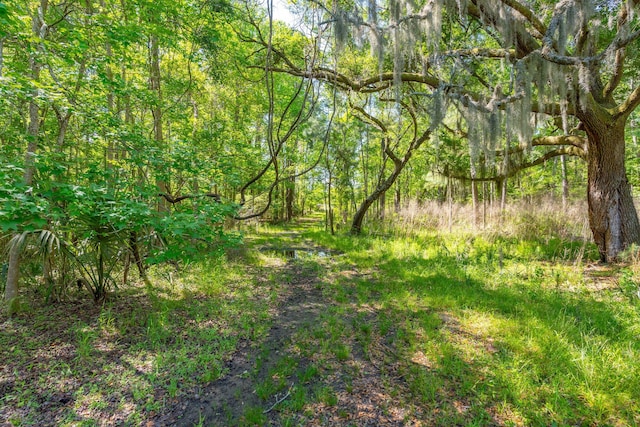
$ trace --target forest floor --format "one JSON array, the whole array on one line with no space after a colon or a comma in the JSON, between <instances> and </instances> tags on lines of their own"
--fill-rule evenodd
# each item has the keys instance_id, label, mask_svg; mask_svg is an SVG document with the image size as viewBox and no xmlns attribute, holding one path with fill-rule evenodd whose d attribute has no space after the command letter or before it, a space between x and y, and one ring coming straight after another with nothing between
<instances>
[{"instance_id":1,"label":"forest floor","mask_svg":"<svg viewBox=\"0 0 640 427\"><path fill-rule=\"evenodd\" d=\"M335 319L337 306L326 288L336 264L335 258L340 255L303 238L298 231L279 232L279 240L267 246L261 245L253 246L267 258L267 267L279 283L277 300L271 309L270 325L266 334L257 342L243 342L224 366L224 377L204 387L197 398L189 397L175 405L156 421L163 425L200 425L222 426L243 424L254 425L333 425L396 426L411 425L406 417L409 412L384 390L383 379L393 380L388 374L382 375L380 366L375 363L353 336L344 342L345 328L356 321L357 310L342 311ZM363 276L354 268L340 273L353 277ZM332 327L336 329L333 342L329 336Z\"/></svg>"},{"instance_id":2,"label":"forest floor","mask_svg":"<svg viewBox=\"0 0 640 427\"><path fill-rule=\"evenodd\" d=\"M330 236L315 218L284 227L261 226L246 233L244 245L229 252L226 262L195 262L178 270L168 266L152 270L153 286L122 287L100 308L78 290L60 302L45 305L39 288L29 288L25 299L34 302L15 317L0 317L0 425L79 426L139 425L144 426L290 426L611 425L640 425L640 368L634 361L640 357L640 307L636 295L639 274L635 265L600 266L589 261L589 250L581 242L438 235Z\"/></svg>"}]
</instances>

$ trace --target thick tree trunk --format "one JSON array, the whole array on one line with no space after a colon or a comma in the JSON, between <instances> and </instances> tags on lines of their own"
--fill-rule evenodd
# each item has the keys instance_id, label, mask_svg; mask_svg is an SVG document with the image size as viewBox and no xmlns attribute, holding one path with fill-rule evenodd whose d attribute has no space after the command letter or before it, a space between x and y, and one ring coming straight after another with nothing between
<instances>
[{"instance_id":1,"label":"thick tree trunk","mask_svg":"<svg viewBox=\"0 0 640 427\"><path fill-rule=\"evenodd\" d=\"M607 262L615 261L620 253L631 244L640 242L640 225L632 197L631 188L626 175L625 160L624 119L609 125L589 123L585 126L589 138L588 155L588 206L590 226L602 261Z\"/></svg>"}]
</instances>

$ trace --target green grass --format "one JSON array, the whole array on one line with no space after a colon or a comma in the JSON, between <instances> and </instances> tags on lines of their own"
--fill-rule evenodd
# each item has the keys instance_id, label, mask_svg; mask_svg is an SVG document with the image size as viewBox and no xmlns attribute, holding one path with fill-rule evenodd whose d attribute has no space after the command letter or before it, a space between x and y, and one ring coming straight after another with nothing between
<instances>
[{"instance_id":1,"label":"green grass","mask_svg":"<svg viewBox=\"0 0 640 427\"><path fill-rule=\"evenodd\" d=\"M103 307L96 307L90 301L71 307L67 304L44 306L34 313L1 320L0 357L4 360L11 359L13 372L0 371L1 378L10 388L0 398L0 413L12 407L10 424L19 425L33 425L41 408L53 405L65 407L50 422L59 425L97 425L115 413L126 424L138 425L150 415L162 410L186 393L210 383L224 375L224 363L234 351L240 338L258 339L268 330L269 308L274 299L273 282L255 281L261 274L247 275L246 265L228 261L222 265L205 261L193 264L172 277L172 282L163 280L163 271L152 272L154 287L122 290Z\"/></svg>"},{"instance_id":2,"label":"green grass","mask_svg":"<svg viewBox=\"0 0 640 427\"><path fill-rule=\"evenodd\" d=\"M142 425L152 415L227 374L224 367L242 339L254 343L257 364L245 374L262 405L244 408L239 425L263 425L274 416L281 425L315 425L329 419L350 425L351 403L372 387L383 397L382 414L402 407L406 423L420 419L425 425L559 425L640 426L640 300L636 295L640 281L640 261L606 267L594 264L597 255L592 245L553 237L546 232L536 236L529 224L521 223L527 235L483 233L380 229L376 236L327 235L318 225L261 226L247 235L249 245L238 258L221 264L200 262L170 276L168 267L152 272L155 287L121 290L118 297L100 309L88 304L70 310L68 305L36 307L14 319L0 319L0 358L12 361L12 371L0 371L7 388L0 398L0 410L11 408L11 425L37 424L37 413L47 405L63 405L53 422L59 425L95 425L115 413L123 425ZM317 319L292 331L291 340L276 352L260 345L274 320L273 309L280 292L297 277L290 271L273 267L286 263L284 254L259 252L255 247L286 248L292 245L292 232L316 245L334 250L330 259L307 256L294 261L328 300ZM374 372L376 382L362 384ZM269 415L263 411L275 404Z\"/></svg>"},{"instance_id":3,"label":"green grass","mask_svg":"<svg viewBox=\"0 0 640 427\"><path fill-rule=\"evenodd\" d=\"M525 241L493 236L433 233L421 231L402 238L331 236L318 232L309 232L306 236L347 254L335 271L355 268L367 273L366 279L356 280L339 276L331 286L337 306L351 306L352 311L375 309L377 317L367 321L363 314L354 318L353 329L345 328L342 337L330 336L331 320L316 338L327 341L331 347L336 341L348 342L352 333L364 348L377 340L391 342L399 357L402 375L407 380L410 395L402 398L441 414L435 424L457 419L468 425L487 425L491 420L518 425L637 425L640 421L640 403L634 396L640 396L640 342L637 338L640 324L639 300L636 295L638 274L627 268L612 268L604 272L604 281L619 282L617 286L606 286L584 273L585 265L575 261L581 250L595 260L594 248L555 239Z\"/></svg>"}]
</instances>

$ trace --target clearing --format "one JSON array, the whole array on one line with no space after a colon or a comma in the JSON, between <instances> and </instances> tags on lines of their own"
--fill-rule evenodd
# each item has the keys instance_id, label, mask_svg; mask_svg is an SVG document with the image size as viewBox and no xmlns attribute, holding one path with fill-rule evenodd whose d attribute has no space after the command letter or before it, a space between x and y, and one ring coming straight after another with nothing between
<instances>
[{"instance_id":1,"label":"clearing","mask_svg":"<svg viewBox=\"0 0 640 427\"><path fill-rule=\"evenodd\" d=\"M556 241L525 241L503 238L435 235L346 237L327 235L317 221L303 221L288 227L260 227L246 236L245 244L222 263L202 261L176 270L167 266L153 271L154 288L120 289L103 308L93 306L86 295L72 293L65 302L26 308L18 317L0 319L0 425L298 426L565 425L631 425L639 423L640 370L634 362L640 355L638 301L634 299L635 273L633 268L586 266L574 260L584 257L585 245L564 245L561 252ZM29 301L42 301L42 295L29 295Z\"/></svg>"}]
</instances>

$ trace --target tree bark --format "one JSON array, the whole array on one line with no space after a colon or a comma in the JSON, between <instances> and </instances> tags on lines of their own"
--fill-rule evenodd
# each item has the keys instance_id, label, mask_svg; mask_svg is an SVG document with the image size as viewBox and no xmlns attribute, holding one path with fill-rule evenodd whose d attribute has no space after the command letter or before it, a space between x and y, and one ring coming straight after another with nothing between
<instances>
[{"instance_id":1,"label":"tree bark","mask_svg":"<svg viewBox=\"0 0 640 427\"><path fill-rule=\"evenodd\" d=\"M3 51L4 53L4 42L5 38L3 37L4 38L0 38L0 77L4 76L3 75L4 56Z\"/></svg>"},{"instance_id":2,"label":"tree bark","mask_svg":"<svg viewBox=\"0 0 640 427\"><path fill-rule=\"evenodd\" d=\"M162 99L160 57L159 41L157 35L152 35L150 38L149 50L150 48L150 70L149 83L150 89L156 93L157 98L151 109L153 117L153 129L154 139L160 148L164 148L163 120ZM169 193L169 187L167 182L163 177L156 175L156 183L158 190L162 193ZM168 209L168 204L160 198L158 208L159 212L166 212ZM164 171L156 171L156 174L162 174Z\"/></svg>"},{"instance_id":3,"label":"tree bark","mask_svg":"<svg viewBox=\"0 0 640 427\"><path fill-rule=\"evenodd\" d=\"M410 155L401 162L396 163L393 173L385 180L381 182L378 186L360 205L354 216L351 227L351 234L360 234L362 230L362 223L367 212L371 205L383 195L394 183L408 161L410 156Z\"/></svg>"},{"instance_id":4,"label":"tree bark","mask_svg":"<svg viewBox=\"0 0 640 427\"><path fill-rule=\"evenodd\" d=\"M286 209L286 222L292 222L294 215L294 198L295 194L294 190L295 186L295 180L292 178L289 182L285 184L286 186L285 195Z\"/></svg>"},{"instance_id":5,"label":"tree bark","mask_svg":"<svg viewBox=\"0 0 640 427\"><path fill-rule=\"evenodd\" d=\"M332 185L332 171L329 164L328 153L327 153L326 157L328 177L327 190L327 224L329 228L331 235L335 234L334 218L333 214L332 197L332 191L331 193Z\"/></svg>"},{"instance_id":6,"label":"tree bark","mask_svg":"<svg viewBox=\"0 0 640 427\"><path fill-rule=\"evenodd\" d=\"M11 246L9 253L9 259L4 298L8 304L18 296L18 286L19 272L21 247L17 244Z\"/></svg>"},{"instance_id":7,"label":"tree bark","mask_svg":"<svg viewBox=\"0 0 640 427\"><path fill-rule=\"evenodd\" d=\"M622 119L612 123L606 124L591 117L582 121L588 136L588 182L587 191L589 220L594 239L600 254L601 261L606 262L617 261L619 254L631 244L640 242L640 225L631 192L631 188L627 178L625 166L625 144L624 133L626 120Z\"/></svg>"},{"instance_id":8,"label":"tree bark","mask_svg":"<svg viewBox=\"0 0 640 427\"><path fill-rule=\"evenodd\" d=\"M135 231L131 231L129 238L129 248L132 255L137 266L140 277L143 281L146 286L150 286L151 283L146 272L145 266L139 251L137 234Z\"/></svg>"},{"instance_id":9,"label":"tree bark","mask_svg":"<svg viewBox=\"0 0 640 427\"><path fill-rule=\"evenodd\" d=\"M474 227L477 228L480 222L479 204L478 187L476 179L472 179L471 182L472 205L473 211L473 217Z\"/></svg>"},{"instance_id":10,"label":"tree bark","mask_svg":"<svg viewBox=\"0 0 640 427\"><path fill-rule=\"evenodd\" d=\"M560 158L561 165L562 185L562 203L563 209L566 209L568 203L569 193L569 184L567 171L566 160L566 155L562 155Z\"/></svg>"},{"instance_id":11,"label":"tree bark","mask_svg":"<svg viewBox=\"0 0 640 427\"><path fill-rule=\"evenodd\" d=\"M380 194L380 195L378 199L379 203L378 208L379 209L378 216L379 220L383 221L385 219L386 201L386 190Z\"/></svg>"}]
</instances>

